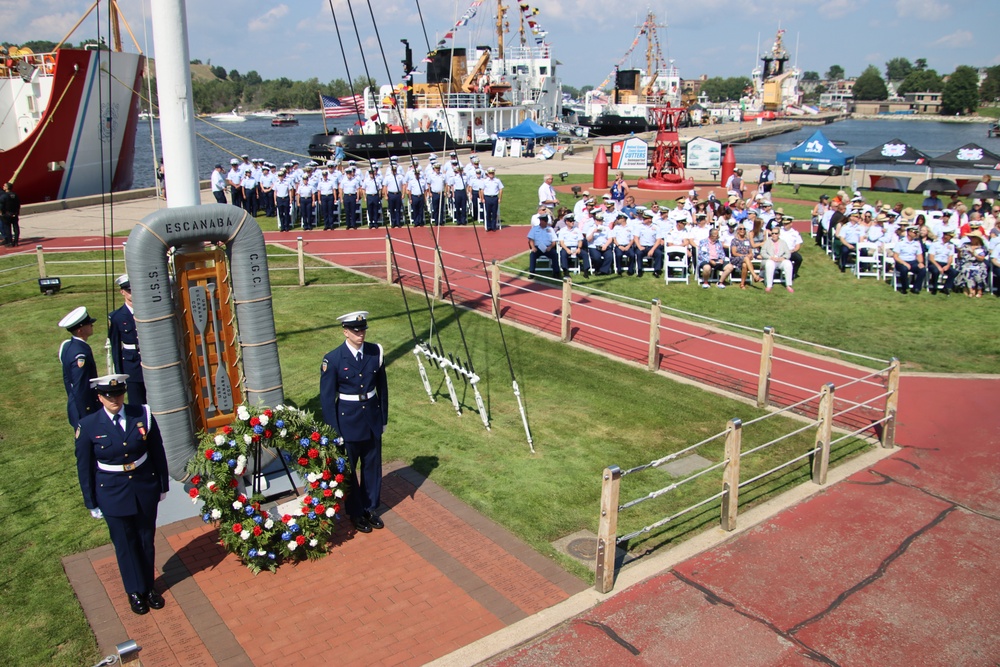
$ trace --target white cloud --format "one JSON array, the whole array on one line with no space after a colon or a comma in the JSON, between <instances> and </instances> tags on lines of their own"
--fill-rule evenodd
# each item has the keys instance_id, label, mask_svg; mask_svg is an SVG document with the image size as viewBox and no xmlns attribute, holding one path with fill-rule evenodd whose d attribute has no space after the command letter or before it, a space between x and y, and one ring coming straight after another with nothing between
<instances>
[{"instance_id":1,"label":"white cloud","mask_svg":"<svg viewBox=\"0 0 1000 667\"><path fill-rule=\"evenodd\" d=\"M66 35L81 16L74 12L65 12L46 15L32 20L28 25L28 34L39 34L53 36L52 39L59 39ZM82 39L82 37L78 37L75 39Z\"/></svg>"},{"instance_id":2,"label":"white cloud","mask_svg":"<svg viewBox=\"0 0 1000 667\"><path fill-rule=\"evenodd\" d=\"M279 4L264 14L250 21L247 28L251 31L258 31L267 30L273 28L274 21L283 17L288 14L289 10L288 6L284 4Z\"/></svg>"},{"instance_id":3,"label":"white cloud","mask_svg":"<svg viewBox=\"0 0 1000 667\"><path fill-rule=\"evenodd\" d=\"M928 21L937 21L945 18L951 15L952 11L951 5L941 0L896 0L895 6L897 14L902 18L909 19L918 19Z\"/></svg>"},{"instance_id":4,"label":"white cloud","mask_svg":"<svg viewBox=\"0 0 1000 667\"><path fill-rule=\"evenodd\" d=\"M826 0L818 9L821 16L827 19L840 19L858 10L860 4L855 0Z\"/></svg>"},{"instance_id":5,"label":"white cloud","mask_svg":"<svg viewBox=\"0 0 1000 667\"><path fill-rule=\"evenodd\" d=\"M970 46L974 38L971 31L962 29L958 29L953 32L938 39L932 43L932 46L938 46L950 48L964 48Z\"/></svg>"}]
</instances>

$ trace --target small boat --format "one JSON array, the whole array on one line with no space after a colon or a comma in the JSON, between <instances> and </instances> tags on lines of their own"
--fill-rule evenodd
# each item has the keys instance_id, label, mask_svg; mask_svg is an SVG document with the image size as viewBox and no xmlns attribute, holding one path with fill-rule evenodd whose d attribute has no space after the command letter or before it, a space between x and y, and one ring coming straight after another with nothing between
<instances>
[{"instance_id":1,"label":"small boat","mask_svg":"<svg viewBox=\"0 0 1000 667\"><path fill-rule=\"evenodd\" d=\"M212 119L219 122L244 122L248 119L246 117L237 113L237 112L234 108L230 113L216 114L211 116Z\"/></svg>"},{"instance_id":2,"label":"small boat","mask_svg":"<svg viewBox=\"0 0 1000 667\"><path fill-rule=\"evenodd\" d=\"M287 113L278 113L271 121L271 127L298 126L299 122L294 115Z\"/></svg>"},{"instance_id":3,"label":"small boat","mask_svg":"<svg viewBox=\"0 0 1000 667\"><path fill-rule=\"evenodd\" d=\"M255 118L259 118L272 119L279 115L274 112L270 110L264 110L248 114Z\"/></svg>"}]
</instances>

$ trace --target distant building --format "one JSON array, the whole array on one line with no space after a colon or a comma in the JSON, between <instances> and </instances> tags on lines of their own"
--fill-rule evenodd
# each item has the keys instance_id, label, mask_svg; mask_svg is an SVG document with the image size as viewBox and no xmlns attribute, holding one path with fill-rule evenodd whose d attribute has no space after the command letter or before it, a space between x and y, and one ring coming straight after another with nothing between
<instances>
[{"instance_id":1,"label":"distant building","mask_svg":"<svg viewBox=\"0 0 1000 667\"><path fill-rule=\"evenodd\" d=\"M942 93L940 92L912 92L904 95L904 98L910 109L914 110L917 114L940 114Z\"/></svg>"}]
</instances>

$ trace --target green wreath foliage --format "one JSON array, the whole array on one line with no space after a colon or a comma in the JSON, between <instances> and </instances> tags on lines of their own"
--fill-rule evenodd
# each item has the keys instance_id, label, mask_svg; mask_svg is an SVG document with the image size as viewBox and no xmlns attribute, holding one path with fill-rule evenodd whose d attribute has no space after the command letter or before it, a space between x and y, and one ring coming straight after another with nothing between
<instances>
[{"instance_id":1,"label":"green wreath foliage","mask_svg":"<svg viewBox=\"0 0 1000 667\"><path fill-rule=\"evenodd\" d=\"M236 419L213 434L202 433L197 453L186 467L191 474L189 495L194 503L202 502L202 520L218 525L220 543L255 574L264 569L274 572L281 563L288 560L318 559L325 555L350 486L346 482L350 472L342 440L327 426L309 413L290 406L259 408L243 404L237 408ZM306 480L307 492L300 500L297 513L278 516L261 507L265 500L261 494L249 495L243 479L258 444L266 448L279 451L290 467Z\"/></svg>"}]
</instances>

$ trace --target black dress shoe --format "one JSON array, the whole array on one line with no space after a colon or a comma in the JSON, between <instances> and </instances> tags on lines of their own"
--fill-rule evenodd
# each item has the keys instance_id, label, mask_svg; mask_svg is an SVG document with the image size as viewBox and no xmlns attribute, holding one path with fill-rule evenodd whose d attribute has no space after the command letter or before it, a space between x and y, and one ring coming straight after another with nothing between
<instances>
[{"instance_id":1,"label":"black dress shoe","mask_svg":"<svg viewBox=\"0 0 1000 667\"><path fill-rule=\"evenodd\" d=\"M151 590L146 596L145 600L149 608L158 610L163 608L165 605L165 600L161 595L154 590Z\"/></svg>"},{"instance_id":2,"label":"black dress shoe","mask_svg":"<svg viewBox=\"0 0 1000 667\"><path fill-rule=\"evenodd\" d=\"M149 608L146 601L145 596L135 593L129 595L129 603L132 612L138 615L143 615L149 613Z\"/></svg>"},{"instance_id":3,"label":"black dress shoe","mask_svg":"<svg viewBox=\"0 0 1000 667\"><path fill-rule=\"evenodd\" d=\"M352 521L356 530L362 533L368 533L372 532L372 526L364 516L354 517L353 516Z\"/></svg>"},{"instance_id":4,"label":"black dress shoe","mask_svg":"<svg viewBox=\"0 0 1000 667\"><path fill-rule=\"evenodd\" d=\"M371 527L375 529L380 529L384 528L384 523L379 516L370 511L365 513L365 518Z\"/></svg>"}]
</instances>

